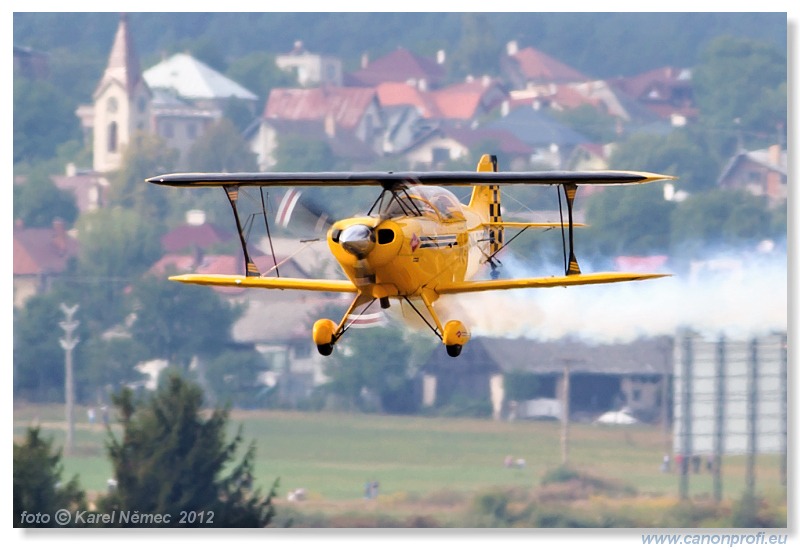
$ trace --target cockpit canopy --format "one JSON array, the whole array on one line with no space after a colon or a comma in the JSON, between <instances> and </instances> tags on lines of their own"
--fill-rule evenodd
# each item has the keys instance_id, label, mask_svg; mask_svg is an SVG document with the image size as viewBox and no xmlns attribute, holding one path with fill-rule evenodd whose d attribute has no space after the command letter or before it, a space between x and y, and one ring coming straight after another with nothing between
<instances>
[{"instance_id":1,"label":"cockpit canopy","mask_svg":"<svg viewBox=\"0 0 800 550\"><path fill-rule=\"evenodd\" d=\"M445 222L463 220L465 219L460 202L452 192L442 187L430 186L412 186L403 191L397 192L389 203L382 211L383 215L391 217L410 216L434 216Z\"/></svg>"}]
</instances>

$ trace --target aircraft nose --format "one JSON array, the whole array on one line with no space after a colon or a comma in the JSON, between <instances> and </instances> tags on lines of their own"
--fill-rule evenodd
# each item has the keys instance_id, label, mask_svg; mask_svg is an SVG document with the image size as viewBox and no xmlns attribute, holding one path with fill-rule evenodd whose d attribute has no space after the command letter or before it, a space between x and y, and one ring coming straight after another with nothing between
<instances>
[{"instance_id":1,"label":"aircraft nose","mask_svg":"<svg viewBox=\"0 0 800 550\"><path fill-rule=\"evenodd\" d=\"M375 238L373 229L363 224L354 224L344 229L339 236L339 242L344 249L358 259L364 259L375 246Z\"/></svg>"}]
</instances>

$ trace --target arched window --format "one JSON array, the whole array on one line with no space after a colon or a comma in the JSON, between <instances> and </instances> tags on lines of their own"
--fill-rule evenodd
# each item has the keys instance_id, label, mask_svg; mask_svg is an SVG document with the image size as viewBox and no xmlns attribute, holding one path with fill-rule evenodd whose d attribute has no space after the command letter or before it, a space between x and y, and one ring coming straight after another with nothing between
<instances>
[{"instance_id":1,"label":"arched window","mask_svg":"<svg viewBox=\"0 0 800 550\"><path fill-rule=\"evenodd\" d=\"M118 145L118 127L116 122L111 122L108 127L107 148L108 152L116 152Z\"/></svg>"}]
</instances>

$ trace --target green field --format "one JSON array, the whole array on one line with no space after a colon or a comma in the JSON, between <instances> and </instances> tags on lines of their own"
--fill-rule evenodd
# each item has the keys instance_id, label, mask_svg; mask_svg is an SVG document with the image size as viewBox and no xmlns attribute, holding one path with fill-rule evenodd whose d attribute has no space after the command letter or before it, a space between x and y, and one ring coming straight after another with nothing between
<instances>
[{"instance_id":1,"label":"green field","mask_svg":"<svg viewBox=\"0 0 800 550\"><path fill-rule=\"evenodd\" d=\"M230 426L232 433L241 423L246 441L255 440L257 447L256 484L266 490L279 477L279 503L290 489L304 488L309 498L302 506L319 511L364 509L364 482L377 480L380 484L380 498L373 504L386 514L418 511L427 504L442 507L463 505L482 491L503 490L529 491L540 486L542 475L561 463L561 425L555 422L498 422L490 420L271 411L232 411ZM569 450L570 464L579 470L632 487L639 498L651 498L674 504L678 495L678 476L658 471L666 442L659 426L602 426L573 424L570 430ZM79 475L81 485L90 495L106 491L106 480L113 475L105 452L106 428L86 423L85 409L77 414L74 455L64 457L65 476ZM15 406L14 425L15 438L23 434L26 427L36 422L60 447L64 440L63 406ZM783 500L778 456L758 456L756 480L757 492ZM726 457L723 465L725 498L739 499L745 487L745 457ZM707 501L712 491L712 476L704 472L690 477L691 498ZM502 462L507 455L526 460L525 468L506 468Z\"/></svg>"}]
</instances>

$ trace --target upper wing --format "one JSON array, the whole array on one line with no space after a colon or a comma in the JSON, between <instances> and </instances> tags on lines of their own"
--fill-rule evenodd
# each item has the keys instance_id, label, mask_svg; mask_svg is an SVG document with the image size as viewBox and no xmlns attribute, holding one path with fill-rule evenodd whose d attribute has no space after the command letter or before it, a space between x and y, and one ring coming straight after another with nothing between
<instances>
[{"instance_id":1,"label":"upper wing","mask_svg":"<svg viewBox=\"0 0 800 550\"><path fill-rule=\"evenodd\" d=\"M331 292L354 293L359 292L354 284L348 280L324 279L309 279L278 277L258 277L238 275L196 274L186 274L168 277L171 280L186 283L203 285L224 286L246 288L258 288Z\"/></svg>"},{"instance_id":2,"label":"upper wing","mask_svg":"<svg viewBox=\"0 0 800 550\"><path fill-rule=\"evenodd\" d=\"M484 291L527 288L545 288L549 287L587 285L651 279L669 276L671 275L665 274L623 273L607 272L609 273L596 273L546 277L498 280L470 281L440 285L434 291L441 295Z\"/></svg>"},{"instance_id":3,"label":"upper wing","mask_svg":"<svg viewBox=\"0 0 800 550\"><path fill-rule=\"evenodd\" d=\"M251 173L179 173L162 175L146 179L150 183L180 187L207 187L237 185L242 186L379 186L389 189L401 188L408 185L458 186L519 184L536 185L576 184L583 185L613 185L640 184L659 180L676 179L672 176L645 172L629 171L558 171L524 172L488 172L450 171L428 172L409 171L405 172L273 172Z\"/></svg>"}]
</instances>

